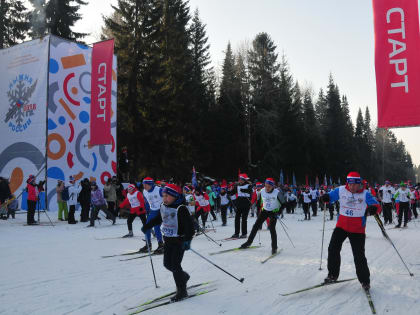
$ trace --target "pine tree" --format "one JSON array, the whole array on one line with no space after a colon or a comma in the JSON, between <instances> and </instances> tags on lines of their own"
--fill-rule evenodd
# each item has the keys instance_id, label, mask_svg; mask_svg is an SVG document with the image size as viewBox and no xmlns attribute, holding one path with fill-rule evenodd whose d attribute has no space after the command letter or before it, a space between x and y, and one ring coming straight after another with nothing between
<instances>
[{"instance_id":1,"label":"pine tree","mask_svg":"<svg viewBox=\"0 0 420 315\"><path fill-rule=\"evenodd\" d=\"M24 40L28 30L29 26L27 19L27 15L26 8L23 1L19 0L0 0L0 49L6 48L14 45Z\"/></svg>"},{"instance_id":2,"label":"pine tree","mask_svg":"<svg viewBox=\"0 0 420 315\"><path fill-rule=\"evenodd\" d=\"M29 0L33 6L33 9L29 15L30 22L32 26L30 34L32 38L40 37L49 33L71 40L79 40L85 37L87 33L74 32L70 29L83 17L78 12L82 5L86 5L87 2L80 0L62 0L58 1L52 0Z\"/></svg>"},{"instance_id":3,"label":"pine tree","mask_svg":"<svg viewBox=\"0 0 420 315\"><path fill-rule=\"evenodd\" d=\"M277 173L277 169L279 156L277 154L280 144L276 137L276 143L272 142L273 137L278 134L279 120L282 118L278 116L282 111L279 107L279 96L280 92L279 87L280 82L279 73L280 65L277 60L278 56L275 44L267 33L259 33L252 42L252 48L248 54L248 64L250 80L251 102L256 115L252 129L255 130L252 148L253 148L252 155L257 163L263 167L260 171L260 175L264 176L275 171ZM289 89L291 93L291 86L287 89L285 78L284 85L285 90ZM291 95L289 95L289 103L285 106L290 106L291 102Z\"/></svg>"}]
</instances>

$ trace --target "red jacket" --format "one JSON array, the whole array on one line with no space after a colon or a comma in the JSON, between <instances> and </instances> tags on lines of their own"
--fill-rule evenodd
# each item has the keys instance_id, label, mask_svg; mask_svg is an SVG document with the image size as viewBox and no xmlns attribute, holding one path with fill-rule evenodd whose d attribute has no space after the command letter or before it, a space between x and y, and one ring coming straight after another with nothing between
<instances>
[{"instance_id":1,"label":"red jacket","mask_svg":"<svg viewBox=\"0 0 420 315\"><path fill-rule=\"evenodd\" d=\"M135 191L134 193L140 205L136 207L132 207L129 199L128 198L128 194L124 201L118 206L121 208L126 208L130 207L130 214L135 214L139 215L144 214L146 213L145 206L144 198L142 193L139 191Z\"/></svg>"},{"instance_id":2,"label":"red jacket","mask_svg":"<svg viewBox=\"0 0 420 315\"><path fill-rule=\"evenodd\" d=\"M197 197L194 193L194 198L196 202L196 212L197 212L202 209L205 212L210 212L211 208L209 202L209 195L208 197L207 193L203 193L202 197L207 201L207 205L202 204L201 206L197 199L198 195Z\"/></svg>"},{"instance_id":3,"label":"red jacket","mask_svg":"<svg viewBox=\"0 0 420 315\"><path fill-rule=\"evenodd\" d=\"M38 193L38 191L36 187L30 184L27 184L27 189L28 193L27 200L33 201L37 201Z\"/></svg>"}]
</instances>

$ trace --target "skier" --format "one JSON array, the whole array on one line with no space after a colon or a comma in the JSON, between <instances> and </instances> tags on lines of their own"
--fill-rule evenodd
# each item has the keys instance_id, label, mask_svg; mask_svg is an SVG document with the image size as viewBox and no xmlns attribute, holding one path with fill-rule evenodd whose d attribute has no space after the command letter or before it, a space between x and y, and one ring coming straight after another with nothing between
<instances>
[{"instance_id":1,"label":"skier","mask_svg":"<svg viewBox=\"0 0 420 315\"><path fill-rule=\"evenodd\" d=\"M160 206L160 210L157 215L142 227L142 231L145 232L153 227L162 225L162 231L164 235L164 256L163 263L166 269L172 271L177 290L175 296L170 299L174 302L179 301L188 297L186 286L190 276L182 269L181 264L183 257L185 251L190 249L191 242L194 232L193 223L189 212L187 208L184 204L185 200L182 193L181 188L173 184L167 184L163 190L163 202Z\"/></svg>"},{"instance_id":2,"label":"skier","mask_svg":"<svg viewBox=\"0 0 420 315\"><path fill-rule=\"evenodd\" d=\"M227 193L227 186L222 184L220 193L219 197L220 197L221 212L222 222L222 226L226 226L227 224L227 209L230 201L229 200Z\"/></svg>"},{"instance_id":3,"label":"skier","mask_svg":"<svg viewBox=\"0 0 420 315\"><path fill-rule=\"evenodd\" d=\"M151 221L155 217L159 214L160 206L163 200L162 197L162 191L163 189L155 185L154 181L151 177L147 177L143 179L143 185L144 187L143 194L146 204L146 209L148 209L147 218L147 222ZM154 252L155 254L159 254L163 253L163 246L164 246L160 227L155 225L154 230L155 234L158 241L158 248ZM147 229L146 234L146 241L149 245L151 251L152 248L151 239L151 231ZM147 244L142 248L141 247L140 252L148 252L148 246Z\"/></svg>"},{"instance_id":4,"label":"skier","mask_svg":"<svg viewBox=\"0 0 420 315\"><path fill-rule=\"evenodd\" d=\"M27 190L28 194L27 199L27 225L34 225L38 223L36 222L34 218L36 206L38 198L38 189L36 184L35 183L35 176L33 175L29 175L27 182Z\"/></svg>"},{"instance_id":5,"label":"skier","mask_svg":"<svg viewBox=\"0 0 420 315\"><path fill-rule=\"evenodd\" d=\"M389 181L385 181L385 185L380 188L379 191L379 196L382 202L383 213L384 219L384 224L392 224L392 203L395 192L394 188L391 186Z\"/></svg>"},{"instance_id":6,"label":"skier","mask_svg":"<svg viewBox=\"0 0 420 315\"><path fill-rule=\"evenodd\" d=\"M303 220L311 220L310 208L311 200L311 194L309 190L309 189L308 185L303 193L302 191L303 201L303 210L305 215L305 219Z\"/></svg>"},{"instance_id":7,"label":"skier","mask_svg":"<svg viewBox=\"0 0 420 315\"><path fill-rule=\"evenodd\" d=\"M252 243L258 231L262 226L263 222L268 218L270 218L270 222L268 227L270 231L272 244L272 254L275 254L277 251L277 239L276 228L277 216L281 206L285 201L283 193L275 187L275 181L271 178L267 178L265 182L265 187L261 191L260 196L257 202L262 204L262 210L259 215L253 227L249 236L248 240L239 247L242 248L248 248Z\"/></svg>"},{"instance_id":8,"label":"skier","mask_svg":"<svg viewBox=\"0 0 420 315\"><path fill-rule=\"evenodd\" d=\"M403 216L404 216L404 227L407 227L408 217L408 211L410 210L409 206L410 198L410 192L407 188L405 183L401 181L400 187L396 192L394 195L394 199L398 199L399 201L398 223L395 227L400 229L401 225Z\"/></svg>"},{"instance_id":9,"label":"skier","mask_svg":"<svg viewBox=\"0 0 420 315\"><path fill-rule=\"evenodd\" d=\"M132 224L136 217L139 217L143 225L146 223L146 212L145 207L144 198L141 192L137 190L133 184L130 184L127 188L127 196L124 200L119 206L120 210L125 208L130 207L130 212L127 219L128 234L124 235L123 238L129 238L134 236L133 231Z\"/></svg>"},{"instance_id":10,"label":"skier","mask_svg":"<svg viewBox=\"0 0 420 315\"><path fill-rule=\"evenodd\" d=\"M341 186L326 194L322 198L324 202L334 202L340 199L340 209L336 227L333 232L328 249L328 275L324 282L329 283L337 281L340 271L341 258L340 254L343 242L348 237L351 245L358 279L365 290L370 290L370 274L365 254L365 239L366 217L368 214L372 215L376 214L378 209L377 205L379 205L376 199L368 191L364 190L361 184L361 178L358 172L350 172L347 176L347 185Z\"/></svg>"},{"instance_id":11,"label":"skier","mask_svg":"<svg viewBox=\"0 0 420 315\"><path fill-rule=\"evenodd\" d=\"M316 216L317 216L318 197L318 190L316 189L312 189L311 187L310 191L311 199L311 205L314 218Z\"/></svg>"},{"instance_id":12,"label":"skier","mask_svg":"<svg viewBox=\"0 0 420 315\"><path fill-rule=\"evenodd\" d=\"M91 202L93 206L92 209L90 217L90 224L86 227L94 227L94 224L98 214L101 209L105 214L111 218L113 226L115 224L116 218L112 213L108 211L107 205L102 193L100 189L99 191L97 184L94 180L92 183L91 181Z\"/></svg>"},{"instance_id":13,"label":"skier","mask_svg":"<svg viewBox=\"0 0 420 315\"><path fill-rule=\"evenodd\" d=\"M250 200L252 192L252 186L248 183L249 177L245 174L240 174L238 183L236 187L237 193L237 198L235 203L236 207L235 224L235 232L232 236L232 238L247 238L247 221L248 215L250 208L251 203ZM242 227L242 235L239 234ZM241 223L241 218L242 220L242 226Z\"/></svg>"},{"instance_id":14,"label":"skier","mask_svg":"<svg viewBox=\"0 0 420 315\"><path fill-rule=\"evenodd\" d=\"M205 192L204 194L201 187L197 187L195 190L194 194L194 198L196 202L196 208L195 217L197 221L201 215L201 217L203 226L203 230L205 230L206 226L206 222L210 209L209 197Z\"/></svg>"},{"instance_id":15,"label":"skier","mask_svg":"<svg viewBox=\"0 0 420 315\"><path fill-rule=\"evenodd\" d=\"M207 186L206 188L206 192L209 198L210 208L210 213L213 219L213 221L217 221L217 217L215 213L216 201L216 194L215 194L210 186Z\"/></svg>"},{"instance_id":16,"label":"skier","mask_svg":"<svg viewBox=\"0 0 420 315\"><path fill-rule=\"evenodd\" d=\"M70 175L69 180L70 185L68 189L69 193L69 198L68 203L69 207L68 220L68 224L75 224L78 222L75 218L75 214L76 206L78 202L78 194L80 193L81 189L80 185L76 187L76 181L74 177Z\"/></svg>"},{"instance_id":17,"label":"skier","mask_svg":"<svg viewBox=\"0 0 420 315\"><path fill-rule=\"evenodd\" d=\"M297 199L295 195L289 190L288 190L286 194L286 201L287 213L295 214L294 213L294 212L296 205L296 199Z\"/></svg>"}]
</instances>

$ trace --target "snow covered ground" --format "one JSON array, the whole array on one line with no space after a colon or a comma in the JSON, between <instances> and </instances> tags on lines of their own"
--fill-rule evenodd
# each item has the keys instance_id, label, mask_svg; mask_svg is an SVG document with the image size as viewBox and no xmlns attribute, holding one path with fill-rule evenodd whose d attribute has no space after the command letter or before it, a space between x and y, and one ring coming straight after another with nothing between
<instances>
[{"instance_id":1,"label":"snow covered ground","mask_svg":"<svg viewBox=\"0 0 420 315\"><path fill-rule=\"evenodd\" d=\"M124 220L118 220L114 227L105 219L93 229L87 229L85 222L70 226L65 222L55 222L56 226L23 226L25 215L18 215L16 220L0 221L0 314L129 314L128 309L152 298L174 290L174 284L171 274L162 266L162 256L154 256L153 260L159 289L155 289L149 258L120 262L121 257L103 259L101 255L110 255L136 250L145 243L141 240L140 221L136 220L134 224L134 232L137 237L132 239L97 240L101 238L124 235L127 230ZM239 246L244 240L225 242L221 248L209 241L202 234L193 240L192 247L238 277L246 277L243 284L231 278L190 251L184 255L183 268L192 276L189 285L212 280L217 291L145 312L149 314L169 314L173 315L190 314L265 314L371 314L366 297L357 281L334 285L286 297L279 295L320 283L327 274L326 267L327 246L336 221L326 221L323 270L319 271L322 222L322 215L308 222L297 220L303 218L299 208L296 215L285 215L284 221L296 247L292 247L278 223L277 227L279 247L284 249L281 254L264 264L259 262L270 254L270 234L265 230L261 232L262 248L211 256L208 253ZM368 218L366 253L371 273L372 295L378 314L420 314L420 222L411 222L408 229L400 230L394 229L387 231L415 276L411 278L392 247L383 237L374 219ZM341 279L355 277L355 270L350 245L346 240L342 252ZM220 219L214 223L218 231L207 233L217 240L233 235L233 219L229 219L227 227L221 227ZM249 232L256 218L249 218L248 226ZM46 216L42 216L40 221L47 222ZM259 244L258 234L253 245ZM157 245L153 239L153 248Z\"/></svg>"}]
</instances>

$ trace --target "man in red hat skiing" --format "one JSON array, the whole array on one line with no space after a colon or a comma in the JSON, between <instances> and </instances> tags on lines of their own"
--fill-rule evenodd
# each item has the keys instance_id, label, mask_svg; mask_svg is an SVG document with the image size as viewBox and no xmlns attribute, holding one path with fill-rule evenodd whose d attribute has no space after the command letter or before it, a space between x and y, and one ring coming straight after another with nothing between
<instances>
[{"instance_id":1,"label":"man in red hat skiing","mask_svg":"<svg viewBox=\"0 0 420 315\"><path fill-rule=\"evenodd\" d=\"M359 173L355 172L350 172L347 176L347 182L345 186L341 186L326 194L322 198L324 202L329 202L333 203L339 200L340 208L337 223L331 238L328 250L328 275L324 282L329 283L337 281L340 271L341 258L340 254L343 243L348 236L351 245L358 279L365 290L370 290L370 274L365 254L365 238L366 218L368 214L373 215L377 213L378 207L378 201L372 196L370 192L364 189L362 183Z\"/></svg>"}]
</instances>

